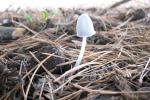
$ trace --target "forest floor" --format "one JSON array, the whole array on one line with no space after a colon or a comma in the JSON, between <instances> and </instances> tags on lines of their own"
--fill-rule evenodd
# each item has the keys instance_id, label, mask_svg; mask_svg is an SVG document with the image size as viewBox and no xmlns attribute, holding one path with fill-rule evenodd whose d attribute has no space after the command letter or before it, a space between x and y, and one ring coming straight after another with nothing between
<instances>
[{"instance_id":1,"label":"forest floor","mask_svg":"<svg viewBox=\"0 0 150 100\"><path fill-rule=\"evenodd\" d=\"M19 9L16 11L7 10L1 13L0 20L0 90L0 100L24 100L22 99L35 100L37 99L42 100L148 100L150 96L150 20L150 8L138 9L115 9L114 5L109 9L92 8L86 9L64 9L60 8L57 12L48 9L43 11L33 10L23 10ZM82 39L76 36L76 22L79 15L86 12L88 13L92 20L97 34L88 38L84 57L80 66L74 67L75 62L79 54ZM70 73L60 79L58 78L65 73Z\"/></svg>"}]
</instances>

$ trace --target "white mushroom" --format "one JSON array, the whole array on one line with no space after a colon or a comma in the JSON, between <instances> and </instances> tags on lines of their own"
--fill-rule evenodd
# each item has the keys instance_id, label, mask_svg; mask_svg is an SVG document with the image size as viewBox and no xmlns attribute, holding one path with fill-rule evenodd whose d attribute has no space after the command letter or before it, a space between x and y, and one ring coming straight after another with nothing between
<instances>
[{"instance_id":1,"label":"white mushroom","mask_svg":"<svg viewBox=\"0 0 150 100\"><path fill-rule=\"evenodd\" d=\"M81 14L83 15L80 15L77 21L76 30L77 31L77 35L78 37L82 37L83 39L82 40L82 44L81 48L80 53L77 60L76 61L75 67L76 66L80 65L82 59L85 51L86 42L86 38L91 36L95 34L96 33L94 29L93 23L90 17L86 14Z\"/></svg>"},{"instance_id":2,"label":"white mushroom","mask_svg":"<svg viewBox=\"0 0 150 100\"><path fill-rule=\"evenodd\" d=\"M81 48L80 53L77 60L74 68L70 70L66 71L66 72L56 79L55 78L55 82L58 81L64 77L70 74L71 73L76 71L83 67L84 66L76 67L79 66L84 54L86 43L86 38L91 36L95 34L96 33L94 29L92 21L88 15L86 14L81 14L83 15L79 16L79 18L78 18L76 27L77 35L78 37L82 37L83 38L82 43L82 44Z\"/></svg>"}]
</instances>

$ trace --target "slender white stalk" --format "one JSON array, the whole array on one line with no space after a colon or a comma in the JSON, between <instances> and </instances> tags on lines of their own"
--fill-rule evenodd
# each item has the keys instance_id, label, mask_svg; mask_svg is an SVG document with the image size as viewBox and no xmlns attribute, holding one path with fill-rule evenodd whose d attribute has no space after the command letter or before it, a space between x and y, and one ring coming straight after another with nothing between
<instances>
[{"instance_id":1,"label":"slender white stalk","mask_svg":"<svg viewBox=\"0 0 150 100\"><path fill-rule=\"evenodd\" d=\"M85 51L86 41L86 37L83 37L82 41L82 45L81 48L80 53L77 60L76 61L75 67L80 65L82 59Z\"/></svg>"}]
</instances>

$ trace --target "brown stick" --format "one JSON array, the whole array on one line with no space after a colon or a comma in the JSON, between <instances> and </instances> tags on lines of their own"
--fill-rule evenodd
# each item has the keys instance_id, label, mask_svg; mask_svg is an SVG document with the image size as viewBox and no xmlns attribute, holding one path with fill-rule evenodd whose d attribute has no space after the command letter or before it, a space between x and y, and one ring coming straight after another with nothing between
<instances>
[{"instance_id":1,"label":"brown stick","mask_svg":"<svg viewBox=\"0 0 150 100\"><path fill-rule=\"evenodd\" d=\"M130 1L132 0L124 0L117 2L108 8L110 9L115 8L121 5Z\"/></svg>"}]
</instances>

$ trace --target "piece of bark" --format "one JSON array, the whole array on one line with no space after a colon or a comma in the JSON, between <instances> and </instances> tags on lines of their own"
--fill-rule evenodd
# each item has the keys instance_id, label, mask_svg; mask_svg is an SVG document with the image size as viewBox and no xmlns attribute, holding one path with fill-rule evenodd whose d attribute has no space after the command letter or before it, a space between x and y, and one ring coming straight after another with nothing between
<instances>
[{"instance_id":1,"label":"piece of bark","mask_svg":"<svg viewBox=\"0 0 150 100\"><path fill-rule=\"evenodd\" d=\"M25 34L25 29L23 28L18 28L10 27L6 27L0 26L0 42L7 40L11 40L16 39L22 36L23 36L24 32Z\"/></svg>"}]
</instances>

